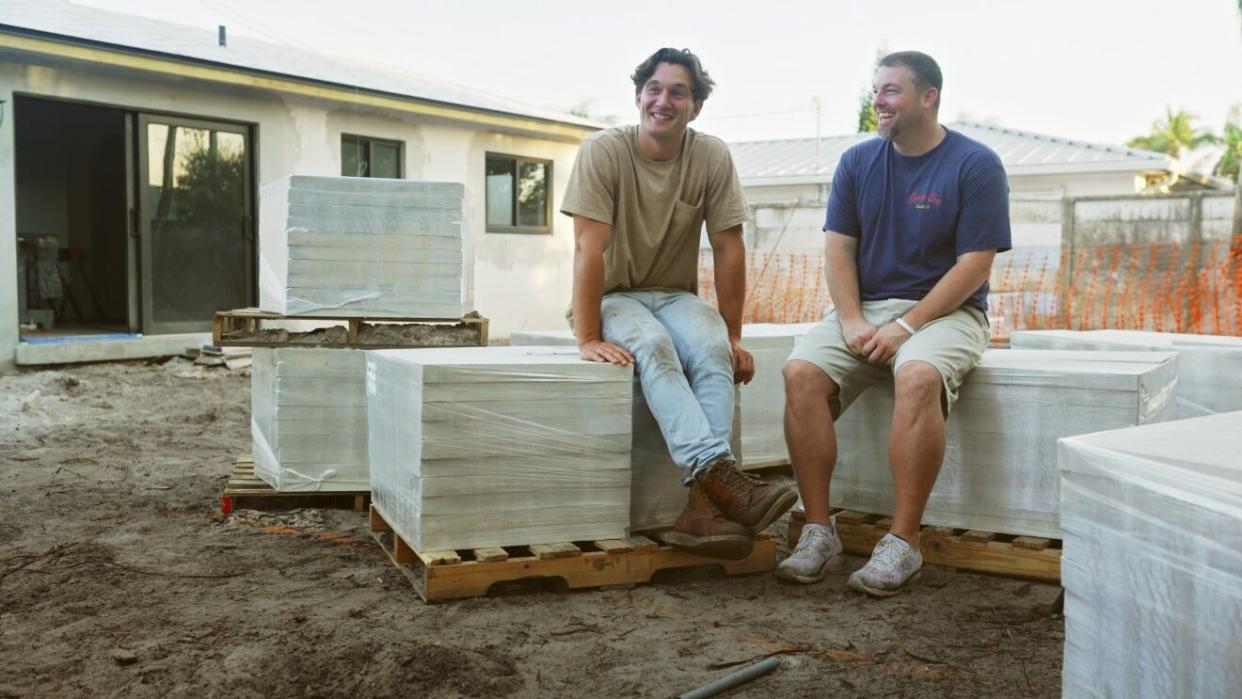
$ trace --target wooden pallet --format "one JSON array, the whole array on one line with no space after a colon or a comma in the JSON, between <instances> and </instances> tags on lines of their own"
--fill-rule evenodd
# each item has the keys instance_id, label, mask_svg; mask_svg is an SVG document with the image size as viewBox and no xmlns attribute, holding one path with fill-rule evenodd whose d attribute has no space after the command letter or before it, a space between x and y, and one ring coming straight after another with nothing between
<instances>
[{"instance_id":1,"label":"wooden pallet","mask_svg":"<svg viewBox=\"0 0 1242 699\"><path fill-rule=\"evenodd\" d=\"M396 325L429 324L446 328L467 328L470 346L487 346L489 319L474 315L457 318L396 317L348 317L328 315L307 315L289 316L261 311L255 307L226 311L218 311L213 315L212 330L212 345L216 347L305 347L338 348L392 349L413 346L406 344L391 344L359 342L359 331L367 324L383 323ZM277 342L254 339L251 335L261 329L264 321L295 321L314 321L321 323L332 320L337 326L344 325L347 329L345 342L314 342L290 340Z\"/></svg>"},{"instance_id":2,"label":"wooden pallet","mask_svg":"<svg viewBox=\"0 0 1242 699\"><path fill-rule=\"evenodd\" d=\"M983 572L1059 583L1062 553L1060 540L933 526L923 526L920 531L920 548L926 563L975 572ZM891 529L891 517L834 509L837 531L847 554L869 556L876 544ZM803 512L792 512L789 530L791 546L796 545L804 522Z\"/></svg>"},{"instance_id":3,"label":"wooden pallet","mask_svg":"<svg viewBox=\"0 0 1242 699\"><path fill-rule=\"evenodd\" d=\"M242 455L234 462L231 476L221 497L221 513L228 514L240 507L259 509L291 509L299 507L324 507L347 508L360 512L365 511L370 498L370 491L328 491L318 492L296 491L277 491L255 475L253 458L249 455Z\"/></svg>"},{"instance_id":4,"label":"wooden pallet","mask_svg":"<svg viewBox=\"0 0 1242 699\"><path fill-rule=\"evenodd\" d=\"M373 503L370 509L370 529L373 537L426 603L482 596L496 583L535 578L560 578L568 588L629 587L649 581L654 573L661 570L694 566L717 565L730 575L756 573L774 570L776 563L775 541L766 532L757 536L753 550L747 558L734 562L694 555L660 542L658 533L632 536L623 540L537 544L526 546L492 547L469 550L420 552L413 549L392 528L387 519Z\"/></svg>"}]
</instances>

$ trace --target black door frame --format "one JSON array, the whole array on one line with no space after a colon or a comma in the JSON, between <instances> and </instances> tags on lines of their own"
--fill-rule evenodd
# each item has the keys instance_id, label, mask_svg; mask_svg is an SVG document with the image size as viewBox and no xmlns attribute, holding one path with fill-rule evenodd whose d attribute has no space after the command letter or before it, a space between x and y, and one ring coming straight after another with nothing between
<instances>
[{"instance_id":1,"label":"black door frame","mask_svg":"<svg viewBox=\"0 0 1242 699\"><path fill-rule=\"evenodd\" d=\"M138 241L136 258L131 258L140 274L139 295L141 330L144 334L166 334L184 332L198 332L211 329L211 317L200 320L154 322L153 317L154 304L151 261L153 240L150 228L151 217L142 209L149 164L148 127L151 123L239 134L244 139L246 158L243 175L246 179L242 189L244 197L242 219L239 223L239 233L245 242L244 253L244 277L247 281L245 292L245 306L255 305L255 276L256 238L254 227L255 215L253 174L254 164L252 128L235 122L169 115L155 112L138 112L134 120L136 152L132 170L135 187L134 207Z\"/></svg>"}]
</instances>

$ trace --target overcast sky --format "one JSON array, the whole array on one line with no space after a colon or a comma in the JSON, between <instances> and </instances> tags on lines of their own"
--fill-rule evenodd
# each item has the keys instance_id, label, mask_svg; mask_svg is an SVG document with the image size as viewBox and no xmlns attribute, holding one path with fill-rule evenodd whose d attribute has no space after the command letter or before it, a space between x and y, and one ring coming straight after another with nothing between
<instances>
[{"instance_id":1,"label":"overcast sky","mask_svg":"<svg viewBox=\"0 0 1242 699\"><path fill-rule=\"evenodd\" d=\"M868 87L877 48L923 50L938 59L945 76L941 121L970 118L1050 135L1116 144L1143 133L1168 105L1198 114L1201 124L1219 132L1231 105L1242 103L1242 29L1237 0L1065 0L1019 1L952 0L686 1L608 3L503 0L262 0L75 0L85 4L211 29L225 23L229 31L363 61L384 63L538 105L566 110L583 104L594 115L614 115L622 124L636 119L629 73L640 60L660 46L688 47L699 53L718 85L694 127L732 141L812 136L816 133L815 97L823 104L819 122L824 136L854 131L860 92Z\"/></svg>"}]
</instances>

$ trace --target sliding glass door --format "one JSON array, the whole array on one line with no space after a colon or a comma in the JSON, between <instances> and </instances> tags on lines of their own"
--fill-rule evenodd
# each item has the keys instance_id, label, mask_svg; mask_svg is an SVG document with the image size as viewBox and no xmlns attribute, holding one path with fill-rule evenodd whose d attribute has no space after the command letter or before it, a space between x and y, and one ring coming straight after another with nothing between
<instances>
[{"instance_id":1,"label":"sliding glass door","mask_svg":"<svg viewBox=\"0 0 1242 699\"><path fill-rule=\"evenodd\" d=\"M254 304L254 239L250 133L246 126L153 115L139 114L137 127L138 151L137 205L142 332L150 334L209 330L213 312L250 306Z\"/></svg>"}]
</instances>

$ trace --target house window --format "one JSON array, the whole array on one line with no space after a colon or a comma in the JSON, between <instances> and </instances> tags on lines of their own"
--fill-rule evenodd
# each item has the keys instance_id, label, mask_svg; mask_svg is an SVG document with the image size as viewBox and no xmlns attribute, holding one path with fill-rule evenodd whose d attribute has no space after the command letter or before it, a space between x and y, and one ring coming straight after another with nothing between
<instances>
[{"instance_id":1,"label":"house window","mask_svg":"<svg viewBox=\"0 0 1242 699\"><path fill-rule=\"evenodd\" d=\"M532 233L550 233L551 201L549 186L551 178L552 162L514 156L488 153L486 157L486 228L488 232Z\"/></svg>"},{"instance_id":2,"label":"house window","mask_svg":"<svg viewBox=\"0 0 1242 699\"><path fill-rule=\"evenodd\" d=\"M361 136L342 134L341 150L342 176L385 178L401 179L402 142L376 139Z\"/></svg>"}]
</instances>

